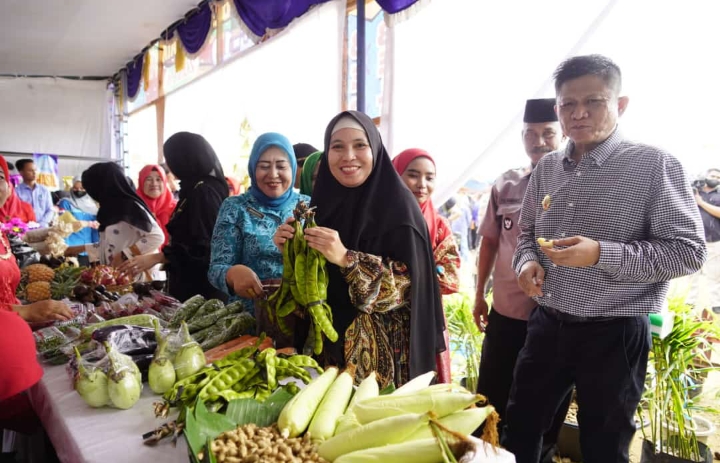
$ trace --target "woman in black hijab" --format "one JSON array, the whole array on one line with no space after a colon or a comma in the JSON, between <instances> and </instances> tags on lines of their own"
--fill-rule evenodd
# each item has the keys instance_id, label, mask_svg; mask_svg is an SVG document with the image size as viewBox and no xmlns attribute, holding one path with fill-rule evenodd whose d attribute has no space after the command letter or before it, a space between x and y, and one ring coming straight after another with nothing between
<instances>
[{"instance_id":1,"label":"woman in black hijab","mask_svg":"<svg viewBox=\"0 0 720 463\"><path fill-rule=\"evenodd\" d=\"M163 146L164 157L170 170L180 181L179 202L167 225L170 241L161 252L151 256L144 256L129 261L123 268L130 272L139 272L157 263L165 263L168 274L169 287L168 291L171 296L183 301L197 294L203 295L206 299L215 298L225 301L227 296L213 287L208 281L207 275L210 257L210 247L213 231L220 206L229 193L223 170L218 158L210 144L200 135L188 132L180 132L171 136Z\"/></svg>"},{"instance_id":2,"label":"woman in black hijab","mask_svg":"<svg viewBox=\"0 0 720 463\"><path fill-rule=\"evenodd\" d=\"M325 148L312 199L318 226L305 231L309 246L318 250L327 258L329 279L328 302L332 309L333 323L340 336L336 344L325 340L326 363L354 369L358 382L373 371L377 372L379 382L384 386L394 381L396 387L421 374L436 369L435 355L446 348L442 335L444 325L441 298L427 226L416 200L397 174L383 145L378 130L367 115L354 111L344 111L331 121L325 133ZM292 234L292 226L285 224L279 228L274 241L280 247Z\"/></svg>"},{"instance_id":3,"label":"woman in black hijab","mask_svg":"<svg viewBox=\"0 0 720 463\"><path fill-rule=\"evenodd\" d=\"M82 183L88 195L99 204L97 219L99 223L99 242L95 244L69 247L64 254L71 255L86 251L91 262L96 262L117 267L127 259L156 251L163 242L162 231L147 207L127 181L123 168L113 162L96 163L82 173ZM148 273L146 280L160 275Z\"/></svg>"}]
</instances>

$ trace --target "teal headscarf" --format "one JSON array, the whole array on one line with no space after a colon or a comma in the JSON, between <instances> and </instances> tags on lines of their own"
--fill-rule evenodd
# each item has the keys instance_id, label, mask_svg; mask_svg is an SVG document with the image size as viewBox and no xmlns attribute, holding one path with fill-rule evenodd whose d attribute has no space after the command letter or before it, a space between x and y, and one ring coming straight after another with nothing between
<instances>
[{"instance_id":1,"label":"teal headscarf","mask_svg":"<svg viewBox=\"0 0 720 463\"><path fill-rule=\"evenodd\" d=\"M312 180L313 173L324 152L318 151L309 155L305 160L301 174L300 193L308 196L312 196L312 191L313 187Z\"/></svg>"},{"instance_id":2,"label":"teal headscarf","mask_svg":"<svg viewBox=\"0 0 720 463\"><path fill-rule=\"evenodd\" d=\"M281 208L293 196L293 185L297 169L297 163L294 151L292 145L286 137L278 133L268 132L260 136L255 142L253 146L248 164L248 171L251 182L249 193L259 201L262 205L272 208ZM262 192L257 186L255 176L257 164L262 154L270 147L277 147L284 151L288 156L292 171L290 186L280 197L274 198L269 197Z\"/></svg>"}]
</instances>

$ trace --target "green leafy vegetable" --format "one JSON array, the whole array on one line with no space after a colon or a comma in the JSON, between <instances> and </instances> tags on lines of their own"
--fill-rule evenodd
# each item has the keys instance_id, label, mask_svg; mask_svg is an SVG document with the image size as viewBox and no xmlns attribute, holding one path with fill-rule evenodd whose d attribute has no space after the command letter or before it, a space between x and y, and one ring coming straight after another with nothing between
<instances>
[{"instance_id":1,"label":"green leafy vegetable","mask_svg":"<svg viewBox=\"0 0 720 463\"><path fill-rule=\"evenodd\" d=\"M294 395L283 388L276 390L263 404L254 399L239 399L229 402L226 414L226 417L240 426L251 423L255 423L259 427L269 426L278 420L280 413L285 405Z\"/></svg>"}]
</instances>

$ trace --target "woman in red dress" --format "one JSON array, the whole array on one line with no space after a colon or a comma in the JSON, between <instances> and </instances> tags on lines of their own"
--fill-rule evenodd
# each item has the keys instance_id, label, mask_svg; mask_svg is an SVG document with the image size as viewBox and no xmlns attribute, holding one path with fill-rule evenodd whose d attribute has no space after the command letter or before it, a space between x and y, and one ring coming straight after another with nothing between
<instances>
[{"instance_id":1,"label":"woman in red dress","mask_svg":"<svg viewBox=\"0 0 720 463\"><path fill-rule=\"evenodd\" d=\"M421 210L428 226L437 272L437 276L442 294L452 294L459 291L459 277L458 273L461 261L456 243L453 236L450 225L446 219L437 213L431 198L434 188L436 172L434 160L426 151L419 149L407 149L393 159L393 165L403 181L417 199ZM447 383L451 382L450 355L450 346L446 329L445 331L445 342L448 347L445 351L437 355L438 377L439 382Z\"/></svg>"},{"instance_id":2,"label":"woman in red dress","mask_svg":"<svg viewBox=\"0 0 720 463\"><path fill-rule=\"evenodd\" d=\"M6 184L2 203L0 203L0 222L5 223L16 217L26 223L35 221L36 217L31 205L20 200L15 193L14 189L10 181L9 171L7 163L4 157L0 156L0 165L2 168L3 181Z\"/></svg>"},{"instance_id":3,"label":"woman in red dress","mask_svg":"<svg viewBox=\"0 0 720 463\"><path fill-rule=\"evenodd\" d=\"M11 250L8 238L0 232L0 311L15 312L27 322L42 322L56 320L64 320L72 318L73 314L66 305L58 301L49 300L36 302L28 305L20 305L15 295L20 279L20 271ZM21 208L13 201L22 202L15 195L9 180L9 173L7 163L4 157L0 156L0 212L10 211L17 212Z\"/></svg>"},{"instance_id":4,"label":"woman in red dress","mask_svg":"<svg viewBox=\"0 0 720 463\"><path fill-rule=\"evenodd\" d=\"M136 192L149 208L158 223L162 229L165 236L165 241L163 247L169 242L169 235L166 227L173 213L177 203L170 188L164 169L158 165L147 165L139 172L139 185Z\"/></svg>"},{"instance_id":5,"label":"woman in red dress","mask_svg":"<svg viewBox=\"0 0 720 463\"><path fill-rule=\"evenodd\" d=\"M29 432L38 424L24 391L39 381L42 375L42 370L36 359L35 344L28 322L41 322L55 320L65 320L72 317L72 313L68 307L59 301L42 301L27 305L20 305L15 295L20 278L20 272L6 236L0 232L0 351L4 357L0 364L0 429L10 429L22 432ZM0 155L0 212L4 221L16 217L27 222L36 219L29 204L26 209L21 201L17 198L9 181L9 173L6 160Z\"/></svg>"}]
</instances>

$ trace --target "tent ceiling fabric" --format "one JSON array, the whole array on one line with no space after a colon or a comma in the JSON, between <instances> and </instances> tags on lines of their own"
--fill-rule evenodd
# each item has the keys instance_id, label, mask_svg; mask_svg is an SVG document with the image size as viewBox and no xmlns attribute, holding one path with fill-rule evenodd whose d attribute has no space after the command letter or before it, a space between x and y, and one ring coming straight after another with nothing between
<instances>
[{"instance_id":1,"label":"tent ceiling fabric","mask_svg":"<svg viewBox=\"0 0 720 463\"><path fill-rule=\"evenodd\" d=\"M158 38L162 31L197 6L199 0L124 0L120 2L109 2L102 0L2 0L0 4L0 27L3 32L3 38L0 42L0 74L60 76L112 76L154 39Z\"/></svg>"}]
</instances>

